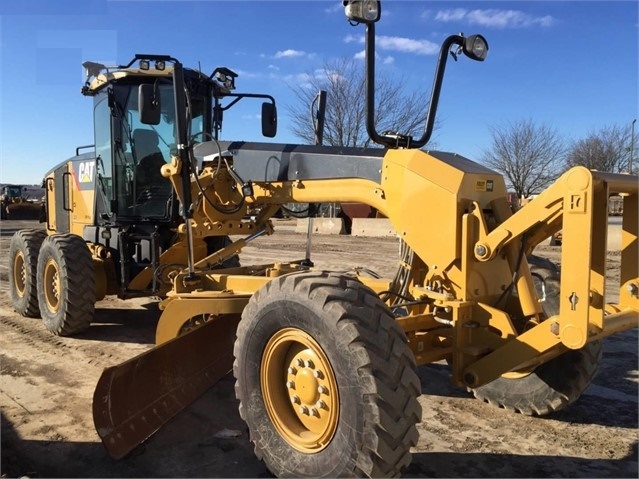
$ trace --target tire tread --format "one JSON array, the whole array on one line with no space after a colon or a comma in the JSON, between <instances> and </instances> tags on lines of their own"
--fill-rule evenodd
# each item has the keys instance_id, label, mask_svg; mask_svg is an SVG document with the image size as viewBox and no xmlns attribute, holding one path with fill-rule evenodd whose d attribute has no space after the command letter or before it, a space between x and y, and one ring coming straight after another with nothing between
<instances>
[{"instance_id":1,"label":"tire tread","mask_svg":"<svg viewBox=\"0 0 639 479\"><path fill-rule=\"evenodd\" d=\"M10 273L9 277L10 287L10 296L15 310L22 316L34 318L40 318L40 313L37 292L37 267L38 257L41 245L47 235L43 229L24 229L16 232L11 239L10 252ZM29 271L29 275L27 289L25 297L21 298L17 293L13 279L14 263L14 259L19 249L22 249L26 265Z\"/></svg>"},{"instance_id":2,"label":"tire tread","mask_svg":"<svg viewBox=\"0 0 639 479\"><path fill-rule=\"evenodd\" d=\"M399 475L402 469L411 463L410 448L417 443L418 435L416 424L421 420L421 407L417 399L421 391L418 378L414 370L415 364L414 358L406 343L406 337L389 310L372 290L351 276L322 272L310 272L290 275L268 283L253 295L242 316L251 316L260 309L263 301L277 289L284 295L300 297L319 302L323 311L331 311L326 317L326 321L333 321L334 330L339 331L349 349L349 357L353 358L353 367L358 373L364 402L365 416L362 447L357 456L353 471L339 471L348 476L391 477ZM235 357L236 395L239 401L240 416L246 421L245 401L242 395L242 381L238 359L241 354L241 338L248 333L248 321L240 321L234 351ZM251 437L257 457L264 460L265 455L260 446L260 437ZM272 471L277 473L277 466Z\"/></svg>"},{"instance_id":3,"label":"tire tread","mask_svg":"<svg viewBox=\"0 0 639 479\"><path fill-rule=\"evenodd\" d=\"M597 372L602 353L602 341L594 341L577 350L570 350L540 366L528 376L517 379L499 378L483 386L468 389L475 397L491 405L530 416L543 416L561 410L578 399L592 381ZM556 265L547 259L532 255L528 259L532 272L544 280L552 296L547 299L551 314L558 312L559 305L558 301L560 281L560 272ZM513 387L517 382L530 385L530 393L513 393Z\"/></svg>"},{"instance_id":4,"label":"tire tread","mask_svg":"<svg viewBox=\"0 0 639 479\"><path fill-rule=\"evenodd\" d=\"M95 311L95 278L93 260L84 240L79 236L72 234L56 234L48 237L43 244L43 252L46 248L52 250L50 254L59 256L58 266L61 277L61 283L67 290L66 297L61 299L60 310L55 314L51 313L46 306L43 292L40 287L38 293L41 306L41 312L46 326L53 334L61 336L68 336L84 332L90 325ZM39 263L38 270L38 277L43 278L45 261L48 259L44 256Z\"/></svg>"}]
</instances>

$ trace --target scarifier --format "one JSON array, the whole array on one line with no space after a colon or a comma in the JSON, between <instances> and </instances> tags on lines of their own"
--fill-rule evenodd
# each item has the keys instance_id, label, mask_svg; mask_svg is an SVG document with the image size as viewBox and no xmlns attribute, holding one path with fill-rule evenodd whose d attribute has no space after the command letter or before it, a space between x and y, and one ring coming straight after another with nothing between
<instances>
[{"instance_id":1,"label":"scarifier","mask_svg":"<svg viewBox=\"0 0 639 479\"><path fill-rule=\"evenodd\" d=\"M453 383L467 388L484 401L525 414L544 415L573 403L591 382L601 356L601 338L638 326L638 309L637 176L595 172L579 166L569 170L528 205L512 213L502 175L455 153L422 150L431 135L448 56L484 61L489 48L482 35L450 35L441 46L423 135L417 139L403 132L378 134L375 124L375 26L382 9L377 1L344 1L350 24L366 24L367 129L371 139L384 148L349 148L220 140L223 112L244 98L262 98L262 134L273 138L277 124L275 100L268 95L235 93L236 73L219 67L209 77L166 55L137 55L128 65L110 68L87 61L88 79L82 91L94 100L95 144L46 174L46 229L16 232L11 248L11 293L16 309L26 316L41 316L52 333L69 336L89 328L96 301L108 294L126 297L156 295L163 297L154 349L104 371L95 391L93 410L96 428L108 452L117 459L127 454L232 369L241 417L246 421L256 454L277 476L397 476L410 462L410 448L416 444L421 414L416 366L443 360L451 365ZM361 269L347 273L316 270L309 259L240 267L238 256L245 245L275 231L271 219L287 204L353 202L370 205L391 221L399 237L400 252L396 277L385 279ZM606 242L608 197L614 193L623 197L621 269L618 302L606 302ZM555 265L532 254L537 244L562 229L561 277Z\"/></svg>"}]
</instances>

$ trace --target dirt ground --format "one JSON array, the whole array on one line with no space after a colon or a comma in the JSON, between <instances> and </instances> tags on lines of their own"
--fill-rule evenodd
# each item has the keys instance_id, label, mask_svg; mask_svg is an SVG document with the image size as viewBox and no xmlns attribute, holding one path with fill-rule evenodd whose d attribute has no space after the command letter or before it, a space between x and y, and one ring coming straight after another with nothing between
<instances>
[{"instance_id":1,"label":"dirt ground","mask_svg":"<svg viewBox=\"0 0 639 479\"><path fill-rule=\"evenodd\" d=\"M0 225L0 339L1 477L271 477L264 465L255 458L234 397L233 380L229 375L124 460L114 461L106 454L94 429L91 413L92 391L103 368L120 363L151 347L159 314L155 302L148 300L123 301L109 297L98 304L94 323L87 333L75 338L61 338L50 335L38 320L22 318L11 309L8 292L8 247L11 235L18 229L38 226L37 222L3 221ZM481 403L462 389L450 386L447 366L439 363L418 368L422 389L423 420L419 426L420 436L407 477L638 477L638 335L636 329L606 339L600 371L582 398L566 410L544 418L525 417ZM398 248L394 238L313 237L313 259L318 267L337 269L366 266L388 277L393 274ZM243 264L303 258L305 237L288 230L256 241L242 252ZM557 262L559 255L558 247L538 247L538 253ZM618 276L619 255L610 253L609 269Z\"/></svg>"}]
</instances>

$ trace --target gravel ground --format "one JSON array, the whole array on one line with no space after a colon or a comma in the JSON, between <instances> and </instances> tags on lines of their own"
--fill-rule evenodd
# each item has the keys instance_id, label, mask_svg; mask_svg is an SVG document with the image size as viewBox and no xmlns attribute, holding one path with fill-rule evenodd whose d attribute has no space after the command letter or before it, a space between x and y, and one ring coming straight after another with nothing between
<instances>
[{"instance_id":1,"label":"gravel ground","mask_svg":"<svg viewBox=\"0 0 639 479\"><path fill-rule=\"evenodd\" d=\"M0 225L0 366L0 405L2 416L1 477L252 477L270 477L268 470L255 457L244 425L238 414L231 376L226 377L147 442L121 461L113 461L105 452L93 427L91 408L93 389L103 369L121 362L151 348L159 312L154 301L146 299L123 301L110 297L98 303L94 323L87 333L75 338L61 338L50 335L38 320L19 317L12 309L9 298L7 254L10 237L16 229L38 225L27 221L3 221ZM492 407L472 398L465 390L449 385L449 370L442 362L420 367L422 418L419 428L420 436L407 477L637 477L638 409L637 329L606 338L599 374L580 400L566 410L544 418L527 417ZM394 238L328 237L313 238L313 259L319 268L344 269L363 265L386 276L393 275L398 246ZM304 256L305 237L294 233L290 227L282 227L283 232L254 242L242 252L242 263L298 259ZM558 248L544 246L537 253L558 262ZM608 267L618 278L619 256L611 251Z\"/></svg>"}]
</instances>

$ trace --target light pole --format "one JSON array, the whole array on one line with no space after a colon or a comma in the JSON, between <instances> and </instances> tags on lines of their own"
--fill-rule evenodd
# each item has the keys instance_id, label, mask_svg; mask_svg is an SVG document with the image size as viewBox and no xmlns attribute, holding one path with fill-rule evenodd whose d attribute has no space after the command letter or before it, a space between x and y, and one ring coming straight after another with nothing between
<instances>
[{"instance_id":1,"label":"light pole","mask_svg":"<svg viewBox=\"0 0 639 479\"><path fill-rule=\"evenodd\" d=\"M629 166L629 173L632 174L633 164L634 143L634 129L637 119L632 120L631 135L630 155Z\"/></svg>"}]
</instances>

